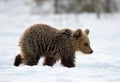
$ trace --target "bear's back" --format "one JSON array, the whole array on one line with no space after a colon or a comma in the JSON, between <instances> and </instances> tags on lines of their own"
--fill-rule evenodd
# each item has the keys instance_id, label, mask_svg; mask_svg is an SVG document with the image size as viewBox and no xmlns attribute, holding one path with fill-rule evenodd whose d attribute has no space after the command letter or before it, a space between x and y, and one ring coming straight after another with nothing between
<instances>
[{"instance_id":1,"label":"bear's back","mask_svg":"<svg viewBox=\"0 0 120 82\"><path fill-rule=\"evenodd\" d=\"M23 53L27 53L29 52L34 53L38 53L45 54L46 52L53 53L51 52L58 53L64 53L61 51L63 51L69 48L69 46L72 50L72 44L69 38L70 38L71 32L71 31L67 29L63 30L58 30L54 28L47 25L41 24L43 25L39 24L35 24L37 25L34 25L27 29L23 34L20 40L20 44L19 42L20 48L21 48Z\"/></svg>"},{"instance_id":2,"label":"bear's back","mask_svg":"<svg viewBox=\"0 0 120 82\"><path fill-rule=\"evenodd\" d=\"M54 28L48 25L44 24L37 24L33 25L29 28L27 29L25 33L35 33L37 35L38 33L38 35L42 34L45 35L43 34L49 35L57 32L57 29Z\"/></svg>"},{"instance_id":3,"label":"bear's back","mask_svg":"<svg viewBox=\"0 0 120 82\"><path fill-rule=\"evenodd\" d=\"M56 35L57 31L56 29L47 25L43 24L36 24L29 27L29 28L25 30L20 39L20 41L19 45L28 44L30 44L28 43L36 40L42 41L45 41L45 39L50 38L48 39L52 38L52 36Z\"/></svg>"}]
</instances>

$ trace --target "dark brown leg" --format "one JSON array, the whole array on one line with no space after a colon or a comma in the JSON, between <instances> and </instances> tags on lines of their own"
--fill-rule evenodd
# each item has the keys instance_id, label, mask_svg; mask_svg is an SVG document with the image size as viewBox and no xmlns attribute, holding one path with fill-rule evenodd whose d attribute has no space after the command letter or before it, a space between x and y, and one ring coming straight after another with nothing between
<instances>
[{"instance_id":1,"label":"dark brown leg","mask_svg":"<svg viewBox=\"0 0 120 82\"><path fill-rule=\"evenodd\" d=\"M40 58L41 57L34 57L36 58L29 56L26 58L25 57L25 61L24 59L26 65L32 66L37 65Z\"/></svg>"},{"instance_id":2,"label":"dark brown leg","mask_svg":"<svg viewBox=\"0 0 120 82\"><path fill-rule=\"evenodd\" d=\"M74 58L70 58L72 57L68 58L62 57L61 60L61 64L66 67L71 68L71 67L75 67L74 60Z\"/></svg>"},{"instance_id":3,"label":"dark brown leg","mask_svg":"<svg viewBox=\"0 0 120 82\"><path fill-rule=\"evenodd\" d=\"M42 65L46 66L44 65L52 66L56 63L56 59L53 57L45 57L44 64Z\"/></svg>"},{"instance_id":4,"label":"dark brown leg","mask_svg":"<svg viewBox=\"0 0 120 82\"><path fill-rule=\"evenodd\" d=\"M14 66L19 66L22 62L22 60L20 54L18 54L15 59L14 64Z\"/></svg>"}]
</instances>

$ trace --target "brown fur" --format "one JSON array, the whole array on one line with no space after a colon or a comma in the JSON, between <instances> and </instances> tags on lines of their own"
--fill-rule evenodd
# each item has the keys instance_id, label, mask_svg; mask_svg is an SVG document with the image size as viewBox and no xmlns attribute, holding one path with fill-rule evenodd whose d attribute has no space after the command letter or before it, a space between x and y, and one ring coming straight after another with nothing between
<instances>
[{"instance_id":1,"label":"brown fur","mask_svg":"<svg viewBox=\"0 0 120 82\"><path fill-rule=\"evenodd\" d=\"M17 66L21 65L19 64L22 63L21 59L22 61L20 54L18 54L15 59L14 65Z\"/></svg>"},{"instance_id":2,"label":"brown fur","mask_svg":"<svg viewBox=\"0 0 120 82\"><path fill-rule=\"evenodd\" d=\"M38 62L41 57L45 57L44 63L43 65L53 66L56 62L56 61L61 60L61 64L64 66L69 67L73 67L75 66L74 61L75 63L75 51L78 50L78 43L81 44L77 41L79 41L82 35L82 31L80 29L74 32L69 29L67 29L59 30L47 25L43 24L35 24L26 30L23 34L20 40L19 44L21 51L21 55L20 53L17 57L16 55L15 64L13 65L18 66L19 66L20 63L23 63L27 65L34 66L32 65L37 65Z\"/></svg>"}]
</instances>

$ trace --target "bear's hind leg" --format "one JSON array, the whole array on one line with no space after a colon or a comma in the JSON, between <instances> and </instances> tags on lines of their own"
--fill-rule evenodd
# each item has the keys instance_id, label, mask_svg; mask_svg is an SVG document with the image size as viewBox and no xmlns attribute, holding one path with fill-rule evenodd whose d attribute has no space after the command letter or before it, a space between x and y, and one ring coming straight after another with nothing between
<instances>
[{"instance_id":1,"label":"bear's hind leg","mask_svg":"<svg viewBox=\"0 0 120 82\"><path fill-rule=\"evenodd\" d=\"M14 65L14 66L18 66L22 63L22 59L19 53L15 58Z\"/></svg>"},{"instance_id":2,"label":"bear's hind leg","mask_svg":"<svg viewBox=\"0 0 120 82\"><path fill-rule=\"evenodd\" d=\"M37 57L27 56L24 61L25 61L25 64L30 66L37 65L40 58L41 57Z\"/></svg>"},{"instance_id":3,"label":"bear's hind leg","mask_svg":"<svg viewBox=\"0 0 120 82\"><path fill-rule=\"evenodd\" d=\"M53 66L56 62L56 58L52 57L45 57L44 64L42 65L46 66L44 65Z\"/></svg>"},{"instance_id":4,"label":"bear's hind leg","mask_svg":"<svg viewBox=\"0 0 120 82\"><path fill-rule=\"evenodd\" d=\"M70 58L72 57L68 58L62 57L61 60L61 64L66 67L71 68L71 67L75 67L74 60L74 58Z\"/></svg>"}]
</instances>

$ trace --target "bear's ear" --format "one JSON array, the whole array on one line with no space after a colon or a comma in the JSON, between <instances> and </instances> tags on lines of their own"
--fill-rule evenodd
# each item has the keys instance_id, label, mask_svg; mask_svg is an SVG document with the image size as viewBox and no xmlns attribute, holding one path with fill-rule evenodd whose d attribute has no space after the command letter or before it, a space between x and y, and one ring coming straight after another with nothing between
<instances>
[{"instance_id":1,"label":"bear's ear","mask_svg":"<svg viewBox=\"0 0 120 82\"><path fill-rule=\"evenodd\" d=\"M88 36L89 32L89 29L85 29L84 31Z\"/></svg>"},{"instance_id":2,"label":"bear's ear","mask_svg":"<svg viewBox=\"0 0 120 82\"><path fill-rule=\"evenodd\" d=\"M81 29L77 29L73 36L74 37L77 39L78 38L82 36L82 30Z\"/></svg>"}]
</instances>

